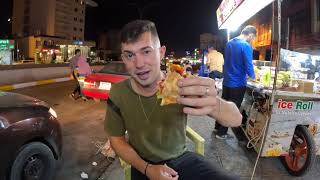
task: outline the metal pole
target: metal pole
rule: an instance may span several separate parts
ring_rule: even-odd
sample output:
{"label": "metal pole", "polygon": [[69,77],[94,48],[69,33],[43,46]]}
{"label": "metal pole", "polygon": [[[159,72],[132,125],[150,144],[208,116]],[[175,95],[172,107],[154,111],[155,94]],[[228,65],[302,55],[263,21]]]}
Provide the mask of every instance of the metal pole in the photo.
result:
{"label": "metal pole", "polygon": [[20,49],[19,51],[18,40],[17,43],[17,59],[16,59],[18,63],[19,59],[19,53]]}
{"label": "metal pole", "polygon": [[275,74],[274,78],[272,94],[271,99],[271,103],[275,102],[274,101],[274,97],[276,92],[276,86],[277,74],[280,69],[279,68],[280,57],[281,41],[281,0],[277,0],[277,18],[278,31],[276,32],[278,32],[277,51],[276,61],[275,70]]}
{"label": "metal pole", "polygon": [[14,59],[14,50],[15,49],[11,50],[11,56],[10,65],[13,65]]}
{"label": "metal pole", "polygon": [[289,49],[289,45],[290,35],[290,19],[288,16],[287,21],[287,29],[286,44],[286,49]]}
{"label": "metal pole", "polygon": [[[276,64],[274,81],[273,86],[273,88],[270,102],[271,102],[273,106],[274,98],[274,97],[276,93],[276,82],[279,63],[280,56],[281,40],[281,1],[283,0],[277,0],[277,20],[279,21],[275,22],[278,24],[278,32],[277,51]],[[261,141],[262,143],[259,148],[258,156],[255,163],[253,172],[251,176],[251,180],[253,180],[255,172],[259,159],[260,155],[261,156],[263,148],[265,143],[266,133],[268,129],[270,117],[267,116],[267,119],[265,123],[266,123],[263,130],[262,141]],[[273,7],[273,13],[274,15],[275,11]],[[274,7],[276,6],[272,6]]]}

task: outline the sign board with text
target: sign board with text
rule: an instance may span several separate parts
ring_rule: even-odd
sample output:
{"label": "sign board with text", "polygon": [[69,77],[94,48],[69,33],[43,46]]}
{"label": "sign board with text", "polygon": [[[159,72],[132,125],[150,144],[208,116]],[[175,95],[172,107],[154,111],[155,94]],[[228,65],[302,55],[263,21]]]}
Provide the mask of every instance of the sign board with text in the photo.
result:
{"label": "sign board with text", "polygon": [[220,27],[222,23],[224,23],[227,19],[238,6],[239,8],[240,4],[245,0],[223,0],[216,12],[217,17],[218,27]]}
{"label": "sign board with text", "polygon": [[0,50],[7,50],[14,49],[14,41],[12,40],[4,39],[0,39]]}

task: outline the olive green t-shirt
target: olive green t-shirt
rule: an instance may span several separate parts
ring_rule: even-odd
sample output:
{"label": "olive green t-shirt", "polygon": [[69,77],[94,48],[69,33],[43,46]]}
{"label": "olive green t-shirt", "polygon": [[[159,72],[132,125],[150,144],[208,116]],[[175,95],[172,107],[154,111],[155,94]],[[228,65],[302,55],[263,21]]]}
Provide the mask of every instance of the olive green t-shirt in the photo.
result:
{"label": "olive green t-shirt", "polygon": [[[178,157],[186,151],[186,128],[187,118],[182,109],[182,105],[174,104],[164,106],[160,106],[161,99],[157,99],[156,95],[149,97],[140,96],[141,100],[140,103],[139,96],[131,89],[130,80],[126,80],[113,85],[110,91],[109,98],[115,106],[119,108],[119,112],[108,105],[105,123],[105,129],[110,136],[123,136],[127,130],[129,137],[129,143],[137,152],[142,158],[152,162],[158,162]],[[143,111],[144,108],[145,114]]]}

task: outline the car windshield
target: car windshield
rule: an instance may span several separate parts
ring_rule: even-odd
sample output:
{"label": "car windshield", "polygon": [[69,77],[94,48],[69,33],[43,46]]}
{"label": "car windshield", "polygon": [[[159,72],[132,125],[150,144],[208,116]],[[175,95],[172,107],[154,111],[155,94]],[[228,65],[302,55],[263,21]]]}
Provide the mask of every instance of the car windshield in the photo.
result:
{"label": "car windshield", "polygon": [[124,63],[120,62],[113,62],[106,64],[99,72],[99,73],[116,74],[128,75],[128,74],[125,67]]}

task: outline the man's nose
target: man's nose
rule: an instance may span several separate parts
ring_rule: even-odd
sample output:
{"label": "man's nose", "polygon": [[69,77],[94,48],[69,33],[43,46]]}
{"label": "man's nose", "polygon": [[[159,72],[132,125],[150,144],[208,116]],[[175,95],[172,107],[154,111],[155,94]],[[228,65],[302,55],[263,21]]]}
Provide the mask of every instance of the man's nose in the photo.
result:
{"label": "man's nose", "polygon": [[144,60],[143,56],[138,53],[137,52],[136,57],[135,64],[137,68],[145,66],[144,65]]}

